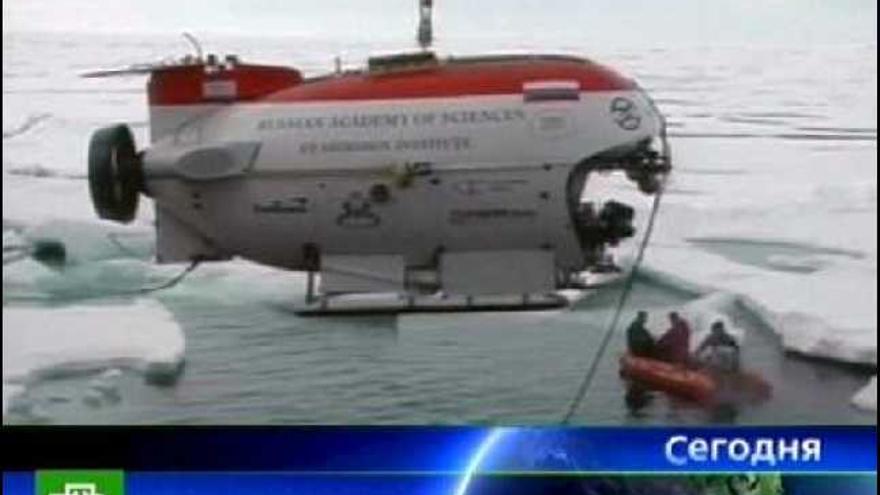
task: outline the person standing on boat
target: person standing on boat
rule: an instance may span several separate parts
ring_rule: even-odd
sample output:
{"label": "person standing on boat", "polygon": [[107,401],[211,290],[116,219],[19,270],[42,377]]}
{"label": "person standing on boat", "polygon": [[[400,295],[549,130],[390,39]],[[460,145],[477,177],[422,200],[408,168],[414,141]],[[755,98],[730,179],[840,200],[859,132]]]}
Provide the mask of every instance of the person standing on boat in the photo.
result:
{"label": "person standing on boat", "polygon": [[686,365],[690,364],[690,341],[691,331],[689,326],[685,319],[680,316],[677,312],[670,312],[669,316],[671,327],[657,342],[657,355],[659,359],[675,364]]}
{"label": "person standing on boat", "polygon": [[728,372],[735,372],[739,370],[740,364],[740,347],[737,340],[726,331],[724,324],[721,320],[717,320],[712,324],[710,333],[701,343],[695,352],[695,356],[699,362],[714,370]]}
{"label": "person standing on boat", "polygon": [[647,311],[639,311],[636,317],[627,329],[627,336],[628,350],[630,354],[640,357],[653,358],[656,354],[656,344],[653,337],[646,328],[648,316]]}

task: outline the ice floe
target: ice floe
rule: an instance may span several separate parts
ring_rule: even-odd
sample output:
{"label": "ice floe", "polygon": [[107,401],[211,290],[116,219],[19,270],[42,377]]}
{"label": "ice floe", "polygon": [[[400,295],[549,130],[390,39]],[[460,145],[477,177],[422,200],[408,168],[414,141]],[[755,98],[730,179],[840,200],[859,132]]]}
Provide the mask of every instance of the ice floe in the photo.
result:
{"label": "ice floe", "polygon": [[128,304],[82,305],[62,308],[13,306],[5,306],[3,312],[3,410],[5,415],[15,397],[31,382],[45,376],[61,376],[80,373],[100,373],[90,385],[88,394],[91,401],[111,397],[114,393],[113,382],[118,372],[110,370],[121,367],[143,372],[148,381],[163,382],[178,374],[183,364],[185,347],[184,335],[171,314],[156,300],[140,299]]}
{"label": "ice floe", "polygon": [[51,113],[38,113],[30,115],[20,124],[8,130],[4,128],[2,136],[4,140],[12,138],[23,134],[29,131],[45,120],[51,117]]}
{"label": "ice floe", "polygon": [[852,402],[856,406],[862,409],[877,412],[877,378],[876,376],[871,379],[868,385],[867,385],[855,395]]}
{"label": "ice floe", "polygon": [[[838,207],[843,200],[825,198],[824,191],[803,202],[766,207],[714,207],[710,209],[674,201],[666,205],[658,222],[657,233],[645,258],[645,273],[677,287],[702,295],[715,295],[715,301],[746,309],[779,335],[784,349],[809,356],[872,367],[877,365],[876,218],[876,189],[871,194],[856,186],[848,202],[852,210],[841,213]],[[855,208],[860,202],[865,208]]]}
{"label": "ice floe", "polygon": [[[814,270],[773,270],[761,265],[760,261],[735,261],[725,255],[709,249],[697,249],[686,239],[671,237],[675,229],[658,228],[658,241],[648,252],[645,259],[646,268],[662,274],[668,282],[704,294],[720,291],[736,294],[738,303],[747,307],[779,334],[785,347],[790,350],[818,357],[859,364],[876,365],[876,274],[876,255],[867,253],[860,257],[839,256],[825,267],[813,266]],[[668,213],[668,225],[685,220],[688,214],[680,207],[672,207]],[[731,222],[721,222],[729,229]]]}
{"label": "ice floe", "polygon": [[[6,172],[3,177],[3,216],[4,224],[9,224],[35,226],[59,220],[74,221],[112,228],[115,224],[99,220],[96,215],[90,199],[87,181],[62,175],[41,177],[11,173]],[[154,216],[151,201],[142,197],[137,216],[131,227],[151,227]]]}

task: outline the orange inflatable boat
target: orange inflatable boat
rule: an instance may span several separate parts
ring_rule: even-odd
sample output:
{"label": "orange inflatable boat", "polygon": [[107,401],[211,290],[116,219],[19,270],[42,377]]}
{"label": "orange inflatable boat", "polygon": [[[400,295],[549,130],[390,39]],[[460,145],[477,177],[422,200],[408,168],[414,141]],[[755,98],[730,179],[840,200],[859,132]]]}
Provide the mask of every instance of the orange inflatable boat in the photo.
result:
{"label": "orange inflatable boat", "polygon": [[674,396],[709,405],[728,402],[740,403],[747,402],[758,402],[768,399],[772,393],[772,386],[761,377],[753,373],[743,372],[722,377],[717,377],[705,370],[688,368],[662,361],[625,354],[620,361],[620,375],[626,379],[650,389],[662,391]]}

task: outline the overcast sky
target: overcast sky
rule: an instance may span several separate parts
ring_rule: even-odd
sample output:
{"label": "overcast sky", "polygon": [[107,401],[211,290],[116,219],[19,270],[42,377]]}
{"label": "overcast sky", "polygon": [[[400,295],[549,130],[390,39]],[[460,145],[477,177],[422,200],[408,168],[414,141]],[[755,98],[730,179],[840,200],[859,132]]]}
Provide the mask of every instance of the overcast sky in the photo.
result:
{"label": "overcast sky", "polygon": [[[790,42],[822,43],[843,42],[874,43],[877,31],[877,0],[435,0],[435,32],[438,37],[532,37],[549,36],[559,39],[641,42],[645,44],[686,41],[731,43]],[[400,39],[413,37],[417,15],[416,0],[3,0],[3,27],[5,31],[73,31],[155,33],[175,34],[185,30],[197,33],[234,33],[250,35],[301,35],[330,37]]]}

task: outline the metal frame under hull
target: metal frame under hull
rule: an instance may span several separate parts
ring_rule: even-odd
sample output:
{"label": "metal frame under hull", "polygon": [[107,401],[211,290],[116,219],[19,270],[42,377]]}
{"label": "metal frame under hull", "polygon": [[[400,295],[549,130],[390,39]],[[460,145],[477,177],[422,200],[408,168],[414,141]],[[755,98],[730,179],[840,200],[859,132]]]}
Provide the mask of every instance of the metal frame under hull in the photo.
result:
{"label": "metal frame under hull", "polygon": [[330,296],[320,297],[295,308],[295,313],[300,316],[351,315],[397,314],[401,313],[515,311],[558,309],[567,307],[571,302],[559,294],[530,294],[515,296],[450,296],[446,297],[430,296],[416,296],[402,297],[396,294],[389,294],[381,298],[375,295],[359,298],[355,296],[346,297],[338,296]]}

